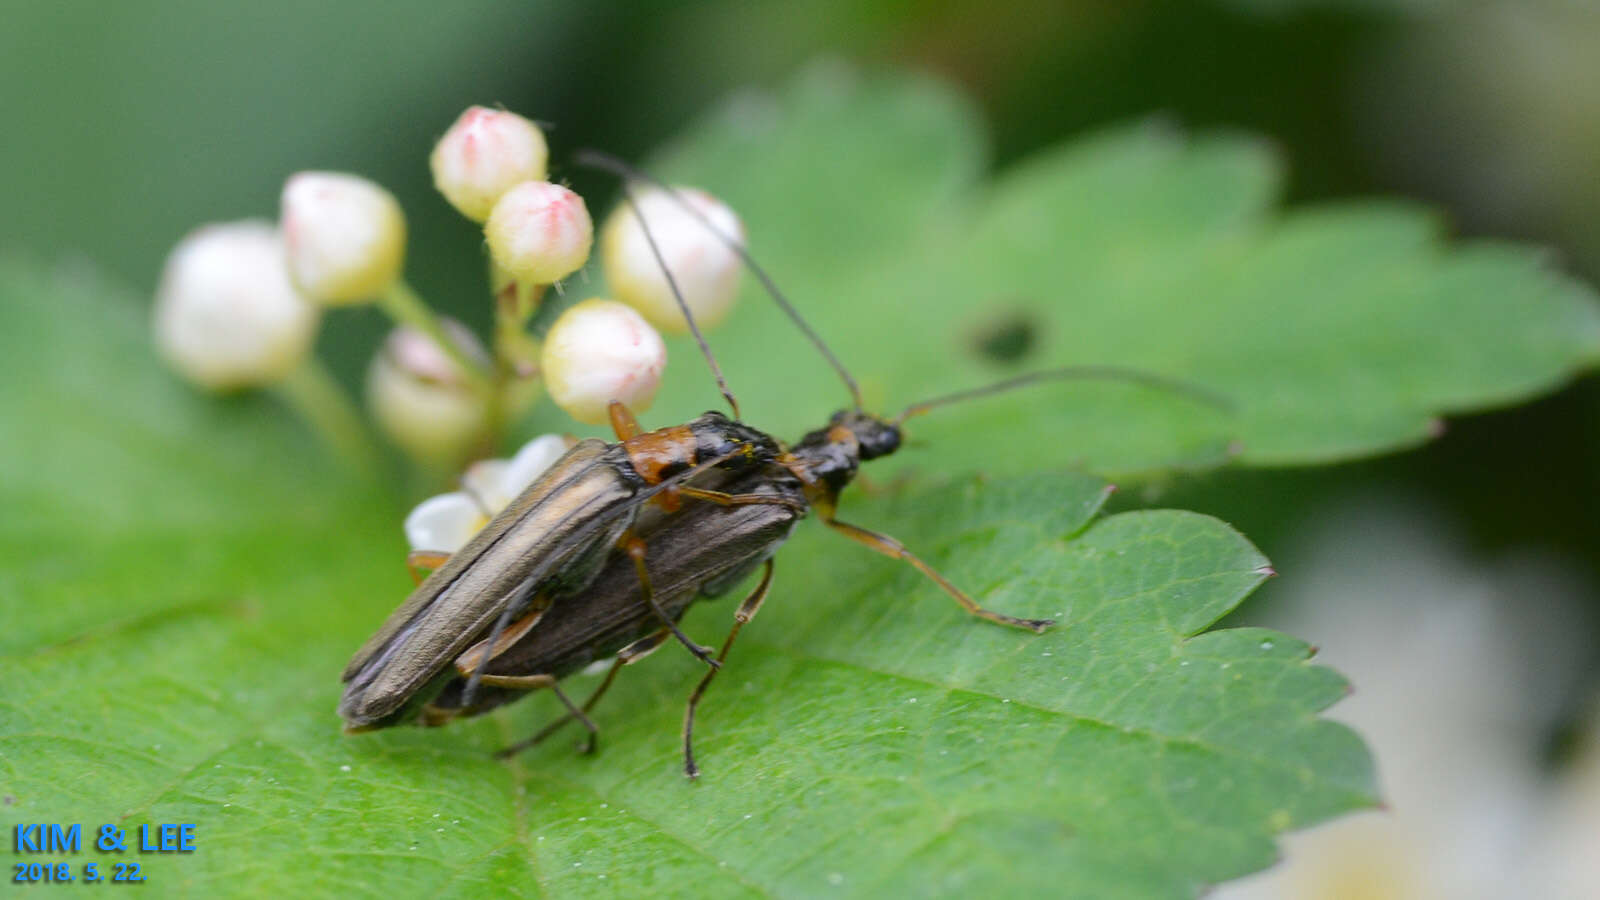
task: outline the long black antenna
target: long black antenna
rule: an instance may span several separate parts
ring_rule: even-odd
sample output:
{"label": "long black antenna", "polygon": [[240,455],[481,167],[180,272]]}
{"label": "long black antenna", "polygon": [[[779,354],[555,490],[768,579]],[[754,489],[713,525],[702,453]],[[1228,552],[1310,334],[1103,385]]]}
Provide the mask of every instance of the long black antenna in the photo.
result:
{"label": "long black antenna", "polygon": [[722,243],[736,254],[751,273],[755,275],[767,293],[824,357],[846,385],[856,410],[861,411],[860,390],[855,380],[822,339],[808,324],[767,273],[754,259],[740,242],[723,232],[702,212],[687,200],[676,190],[659,179],[612,155],[587,148],[576,153],[577,165],[608,172],[624,179],[643,182],[664,191],[677,205],[695,218]]}
{"label": "long black antenna", "polygon": [[908,406],[893,422],[899,424],[909,418],[926,413],[936,407],[999,393],[1049,380],[1098,380],[1134,383],[1175,393],[1223,410],[1231,410],[1233,405],[1230,399],[1207,388],[1176,379],[1140,370],[1113,366],[1079,365],[1036,371],[984,386],[951,393]]}
{"label": "long black antenna", "polygon": [[653,254],[666,279],[676,302],[711,369],[720,390],[732,410],[734,421],[741,418],[738,404],[727,384],[722,372],[691,311],[638,205],[626,181],[621,185],[625,200],[637,220]]}

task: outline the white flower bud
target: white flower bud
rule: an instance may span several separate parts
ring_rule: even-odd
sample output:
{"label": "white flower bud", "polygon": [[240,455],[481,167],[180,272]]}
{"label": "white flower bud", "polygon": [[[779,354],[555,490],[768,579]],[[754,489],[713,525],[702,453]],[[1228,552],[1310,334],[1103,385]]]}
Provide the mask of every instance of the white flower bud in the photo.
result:
{"label": "white flower bud", "polygon": [[[388,336],[369,368],[367,388],[369,405],[378,424],[400,447],[416,458],[434,464],[455,463],[482,434],[487,415],[483,399],[462,377],[454,361],[427,335],[409,327],[399,327]],[[468,356],[487,362],[487,353],[473,335],[459,323],[446,318],[444,329]]]}
{"label": "white flower bud", "polygon": [[520,279],[535,284],[551,284],[582,268],[588,258],[593,240],[593,223],[582,198],[565,187],[542,181],[531,181],[519,184],[504,194],[494,206],[485,228],[489,248],[495,264]]}
{"label": "white flower bud", "polygon": [[513,113],[474,106],[464,112],[437,143],[430,157],[430,166],[436,187],[457,210],[474,221],[485,222],[497,201],[514,186],[522,182],[544,180],[547,173],[548,148],[542,131],[532,122]]}
{"label": "white flower bud", "polygon": [[520,328],[497,336],[496,352],[508,369],[502,397],[503,413],[508,421],[516,421],[533,406],[543,392],[543,382],[539,370],[541,347],[539,342]]}
{"label": "white flower bud", "polygon": [[583,301],[563,312],[549,331],[543,349],[541,367],[551,399],[576,420],[597,425],[607,420],[609,403],[618,400],[637,412],[650,408],[666,364],[666,348],[660,336],[634,309],[615,301],[595,298]]}
{"label": "white flower bud", "polygon": [[[601,255],[606,281],[616,298],[639,310],[654,326],[671,333],[684,333],[689,330],[640,220],[641,216],[695,319],[702,328],[714,327],[725,318],[738,294],[741,260],[737,254],[663,189],[645,188],[634,193],[637,215],[633,206],[623,202],[609,217],[603,229]],[[743,224],[730,208],[703,190],[678,187],[675,193],[707,219],[719,232],[742,246],[746,239]]]}
{"label": "white flower bud", "polygon": [[297,286],[310,298],[328,304],[354,303],[373,299],[399,278],[403,259],[406,227],[398,201],[386,190],[365,178],[341,173],[300,172],[287,179],[281,197],[281,219],[291,274]]}
{"label": "white flower bud", "polygon": [[206,226],[189,234],[174,248],[166,263],[154,310],[155,339],[161,352],[185,377],[207,388],[219,390],[266,384],[282,379],[310,353],[319,318],[319,309],[296,292],[285,268],[283,246],[276,228],[264,221],[252,220]]}

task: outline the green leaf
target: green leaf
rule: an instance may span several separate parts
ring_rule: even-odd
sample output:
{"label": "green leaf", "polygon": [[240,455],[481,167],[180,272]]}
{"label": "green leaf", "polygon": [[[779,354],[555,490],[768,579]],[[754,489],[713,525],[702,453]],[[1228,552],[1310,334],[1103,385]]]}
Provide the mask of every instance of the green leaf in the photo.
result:
{"label": "green leaf", "polygon": [[[576,756],[566,735],[506,764],[489,754],[557,713],[545,694],[473,723],[345,737],[334,712],[344,660],[407,591],[396,504],[320,463],[306,436],[269,402],[202,399],[157,369],[130,298],[84,275],[46,273],[0,262],[0,350],[23,377],[0,395],[1,472],[0,823],[79,822],[91,845],[102,824],[195,823],[198,851],[180,856],[87,852],[70,863],[136,861],[161,895],[570,896],[665,892],[711,896],[1013,893],[1058,896],[1193,896],[1203,885],[1264,867],[1273,857],[1272,835],[1374,801],[1373,771],[1357,737],[1316,715],[1346,689],[1298,640],[1256,629],[1201,633],[1266,577],[1265,558],[1226,525],[1198,514],[1158,510],[1097,517],[1107,485],[1084,474],[948,479],[849,504],[851,519],[893,532],[987,604],[1022,615],[1057,615],[1060,626],[1040,637],[973,621],[917,573],[809,525],[779,554],[777,587],[701,707],[699,783],[682,778],[677,727],[698,665],[671,646],[630,670],[596,713],[606,732],[596,757]],[[730,601],[697,607],[684,626],[705,641],[730,624]]]}
{"label": "green leaf", "polygon": [[[1541,252],[1493,242],[1444,243],[1437,220],[1417,207],[1390,201],[1351,202],[1280,212],[1281,167],[1265,142],[1233,135],[1189,136],[1152,124],[1118,128],[1042,153],[985,183],[973,116],[963,101],[931,82],[823,66],[774,95],[742,96],[705,120],[656,165],[672,179],[705,186],[727,199],[746,218],[753,252],[862,382],[868,408],[892,412],[918,400],[1052,365],[1107,364],[1136,367],[1193,381],[1231,398],[1232,414],[1148,388],[1088,383],[1045,385],[938,411],[909,424],[911,436],[928,447],[882,465],[1018,473],[1054,466],[1084,466],[1101,474],[1135,475],[1225,462],[1272,466],[1332,462],[1416,445],[1437,432],[1440,417],[1508,404],[1549,390],[1600,359],[1600,309],[1591,290],[1553,270]],[[751,283],[731,321],[710,338],[750,420],[791,438],[812,427],[847,397],[824,363]],[[712,404],[716,396],[690,343],[673,346],[675,374],[649,419],[674,422]],[[980,350],[994,333],[1029,336],[1030,353],[1006,362]]]}

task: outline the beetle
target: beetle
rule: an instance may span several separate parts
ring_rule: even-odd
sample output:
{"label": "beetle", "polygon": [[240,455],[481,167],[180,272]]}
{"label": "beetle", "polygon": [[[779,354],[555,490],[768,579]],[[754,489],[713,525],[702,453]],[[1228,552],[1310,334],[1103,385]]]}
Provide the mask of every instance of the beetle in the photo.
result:
{"label": "beetle", "polygon": [[[642,601],[640,582],[628,556],[619,548],[584,592],[580,602],[554,604],[536,626],[514,641],[493,648],[487,638],[464,653],[456,674],[420,711],[423,725],[440,725],[459,716],[474,716],[521,698],[530,686],[529,675],[557,680],[614,656],[603,681],[583,704],[578,715],[570,713],[533,737],[500,752],[504,757],[538,742],[567,722],[577,720],[590,731],[584,752],[593,752],[598,730],[586,714],[607,691],[622,667],[637,662],[666,642],[670,634]],[[737,607],[734,633],[756,614],[772,583],[772,556],[807,510],[800,481],[783,473],[752,471],[725,478],[718,486],[729,492],[790,498],[794,503],[748,504],[736,506],[696,503],[670,514],[646,506],[633,528],[648,544],[647,566],[656,603],[675,621],[698,598],[720,596],[758,568],[765,568],[759,584]],[[486,685],[469,704],[464,692],[471,675],[481,664]],[[716,669],[710,669],[690,704],[698,702]],[[732,643],[731,634],[716,658],[720,664]]]}
{"label": "beetle", "polygon": [[689,640],[653,599],[642,563],[643,541],[629,531],[646,500],[686,497],[740,506],[738,496],[682,484],[686,475],[721,466],[736,472],[779,453],[775,440],[712,411],[685,425],[642,434],[630,415],[619,404],[612,407],[616,429],[624,439],[612,445],[594,438],[579,442],[453,555],[413,554],[412,563],[437,567],[352,658],[341,677],[346,685],[338,711],[352,730],[368,730],[407,720],[446,677],[448,666],[487,634],[490,646],[502,646],[534,627],[557,599],[582,591],[597,576],[610,551],[621,542],[637,558],[645,607],[698,657],[709,661],[709,651]]}
{"label": "beetle", "polygon": [[[725,235],[672,189],[617,159],[589,151],[578,162],[622,176],[624,198],[638,215],[629,182],[649,182],[667,192],[733,251],[842,378],[854,402],[791,446],[739,420],[739,407],[644,219],[639,223],[733,416],[709,411],[688,424],[643,432],[627,409],[613,402],[610,413],[617,444],[592,439],[578,443],[455,554],[416,557],[434,571],[350,661],[339,711],[352,731],[414,721],[430,726],[495,708],[534,690],[552,689],[568,713],[535,736],[502,752],[517,752],[574,719],[589,729],[586,749],[593,750],[598,729],[588,715],[623,666],[641,659],[673,637],[708,666],[687,704],[682,735],[685,775],[698,776],[692,748],[694,712],[743,626],[757,613],[772,584],[772,555],[807,511],[852,540],[916,567],[972,615],[998,624],[1042,632],[1054,621],[1016,617],[985,608],[895,539],[836,518],[839,496],[865,463],[899,450],[904,420],[941,406],[1050,380],[1090,378],[1128,381],[1177,392],[1220,407],[1227,404],[1201,387],[1134,370],[1103,366],[1076,366],[1040,371],[914,404],[892,419],[864,412],[855,380],[741,244]],[[759,567],[766,569],[756,589],[738,606],[733,627],[715,655],[683,633],[676,623],[694,599],[718,594]],[[580,707],[561,690],[559,680],[607,656],[615,658],[604,681]]]}

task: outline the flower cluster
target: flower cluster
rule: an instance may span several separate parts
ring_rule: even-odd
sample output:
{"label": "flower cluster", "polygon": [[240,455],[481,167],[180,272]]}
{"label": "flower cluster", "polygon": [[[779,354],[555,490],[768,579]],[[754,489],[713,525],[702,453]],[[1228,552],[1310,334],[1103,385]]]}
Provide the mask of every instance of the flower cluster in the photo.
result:
{"label": "flower cluster", "polygon": [[[373,303],[393,318],[396,327],[377,350],[368,369],[366,394],[371,418],[392,443],[421,465],[451,469],[474,457],[490,456],[544,387],[555,404],[582,423],[602,424],[613,400],[641,411],[650,407],[665,369],[666,346],[657,330],[686,331],[673,286],[703,326],[724,319],[738,291],[742,225],[730,209],[701,190],[634,185],[601,230],[602,265],[612,297],[577,298],[540,337],[529,328],[548,291],[588,265],[596,231],[584,198],[549,179],[547,138],[533,121],[503,110],[474,107],[463,112],[437,142],[428,160],[435,186],[452,207],[484,228],[495,326],[490,341],[437,314],[404,280],[407,219],[394,195],[366,178],[340,172],[298,172],[285,180],[278,224],[255,220],[204,226],[182,240],[168,259],[155,306],[155,343],[179,373],[209,390],[275,387],[317,427],[365,438],[365,426],[315,360],[312,350],[321,316],[327,308]],[[481,501],[488,496],[480,484],[467,490]]]}
{"label": "flower cluster", "polygon": [[[312,354],[320,319],[327,308],[373,303],[390,316],[396,326],[376,351],[367,370],[366,398],[372,421],[409,459],[435,470],[456,471],[468,459],[492,456],[544,387],[555,404],[579,422],[603,424],[613,400],[640,411],[650,407],[666,367],[666,346],[657,330],[686,332],[679,296],[701,325],[714,326],[726,316],[738,292],[743,225],[730,208],[700,190],[633,184],[601,230],[602,268],[613,295],[584,299],[563,310],[541,338],[528,330],[547,292],[588,265],[596,231],[583,197],[549,179],[546,136],[533,121],[503,110],[472,106],[441,136],[428,159],[435,186],[452,207],[484,228],[495,330],[487,342],[457,321],[439,316],[404,280],[407,220],[398,200],[382,186],[354,174],[310,171],[292,174],[283,185],[278,223],[254,220],[203,226],[180,241],[167,260],[154,310],[154,336],[159,350],[182,376],[209,390],[275,387],[336,448],[363,465],[376,458],[365,423]],[[459,490],[425,500],[405,521],[405,533],[413,549],[453,552],[571,447],[572,439],[545,434],[508,459],[485,459],[467,467]]]}

